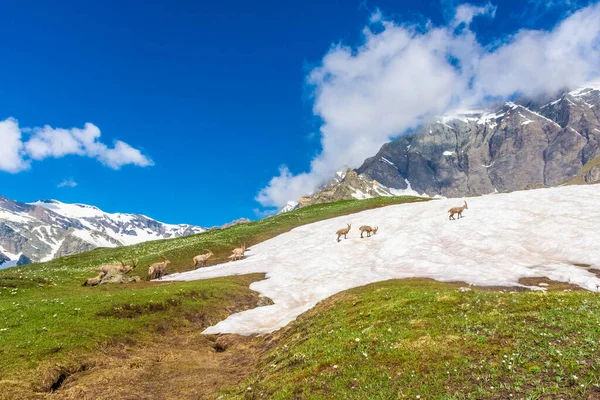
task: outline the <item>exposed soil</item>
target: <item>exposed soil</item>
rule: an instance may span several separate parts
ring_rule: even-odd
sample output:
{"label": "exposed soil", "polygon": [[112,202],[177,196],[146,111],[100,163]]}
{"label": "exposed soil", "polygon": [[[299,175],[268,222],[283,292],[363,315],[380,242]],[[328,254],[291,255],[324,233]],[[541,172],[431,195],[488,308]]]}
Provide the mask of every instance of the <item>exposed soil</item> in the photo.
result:
{"label": "exposed soil", "polygon": [[519,281],[520,284],[528,286],[538,286],[543,288],[547,290],[587,290],[575,284],[551,280],[546,277],[532,277],[530,278],[521,278]]}

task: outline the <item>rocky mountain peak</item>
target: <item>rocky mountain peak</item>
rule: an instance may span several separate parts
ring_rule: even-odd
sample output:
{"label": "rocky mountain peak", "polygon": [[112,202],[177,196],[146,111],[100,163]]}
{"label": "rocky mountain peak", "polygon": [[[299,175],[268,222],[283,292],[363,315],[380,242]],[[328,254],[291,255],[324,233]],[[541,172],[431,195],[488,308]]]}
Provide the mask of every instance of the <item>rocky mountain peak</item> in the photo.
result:
{"label": "rocky mountain peak", "polygon": [[146,241],[184,236],[202,232],[205,228],[184,224],[166,224],[139,214],[107,213],[94,206],[83,204],[69,204],[54,200],[43,200],[28,204],[15,201],[0,196],[0,253],[2,257],[0,268],[22,264],[34,261],[45,261],[66,255],[73,254],[99,247],[111,247],[134,244]]}

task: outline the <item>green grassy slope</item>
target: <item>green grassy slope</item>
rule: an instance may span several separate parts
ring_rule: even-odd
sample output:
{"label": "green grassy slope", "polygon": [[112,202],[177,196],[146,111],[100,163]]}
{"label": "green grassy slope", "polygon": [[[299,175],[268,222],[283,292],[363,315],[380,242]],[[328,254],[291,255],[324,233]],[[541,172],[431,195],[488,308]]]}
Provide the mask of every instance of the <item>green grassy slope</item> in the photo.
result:
{"label": "green grassy slope", "polygon": [[182,271],[192,269],[192,257],[210,248],[216,255],[212,262],[224,261],[232,249],[243,243],[251,245],[273,237],[300,225],[379,206],[424,200],[411,197],[390,198],[378,198],[362,201],[348,201],[311,206],[293,212],[254,222],[182,238],[143,243],[138,245],[113,249],[101,249],[48,262],[0,271],[0,381],[38,366],[41,362],[51,360],[55,362],[74,353],[96,350],[104,343],[116,340],[149,340],[153,330],[165,325],[175,327],[184,325],[199,315],[213,323],[221,319],[234,309],[240,298],[251,296],[248,286],[253,280],[262,279],[262,275],[235,277],[188,283],[161,283],[145,282],[122,285],[106,285],[90,288],[81,286],[85,279],[96,275],[96,269],[101,265],[118,262],[121,258],[139,257],[139,268],[130,274],[145,276],[145,265],[159,261],[158,255],[163,255],[172,260],[168,272]]}
{"label": "green grassy slope", "polygon": [[269,337],[275,347],[260,361],[261,369],[242,385],[224,392],[223,398],[319,399],[600,399],[600,297],[595,293],[580,291],[521,292],[473,289],[465,292],[457,290],[462,284],[446,284],[424,279],[410,279],[376,283],[339,294],[323,302],[281,331]]}

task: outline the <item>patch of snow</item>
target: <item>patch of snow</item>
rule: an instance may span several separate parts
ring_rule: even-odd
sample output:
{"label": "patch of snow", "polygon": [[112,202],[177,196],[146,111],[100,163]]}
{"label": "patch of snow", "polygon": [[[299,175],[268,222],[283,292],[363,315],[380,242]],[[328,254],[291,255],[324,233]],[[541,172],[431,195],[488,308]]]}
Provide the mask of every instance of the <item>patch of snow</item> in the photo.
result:
{"label": "patch of snow", "polygon": [[420,194],[413,189],[412,189],[410,181],[407,179],[405,179],[405,184],[406,182],[407,187],[406,189],[402,189],[386,188],[395,196],[407,196],[426,197],[430,197],[425,194]]}
{"label": "patch of snow", "polygon": [[519,111],[519,116],[521,116],[525,121],[521,123],[522,127],[524,125],[527,125],[535,121],[530,120],[521,113]]}
{"label": "patch of snow", "polygon": [[101,217],[107,215],[107,213],[105,213],[96,207],[83,204],[69,204],[54,200],[50,200],[46,201],[37,201],[29,204],[42,207],[50,210],[60,215],[71,218],[84,218]]}
{"label": "patch of snow", "polygon": [[569,127],[567,128],[579,135],[585,138],[586,137],[579,132],[571,127]]}
{"label": "patch of snow", "polygon": [[563,98],[564,97],[562,97],[558,99],[542,106],[539,108],[543,108],[554,105],[560,102]]}
{"label": "patch of snow", "polygon": [[2,254],[6,256],[10,260],[3,262],[5,263],[0,263],[0,270],[17,266],[18,261],[22,254],[22,253],[15,254],[10,252],[6,250],[1,246],[0,247],[0,254]]}
{"label": "patch of snow", "polygon": [[[477,125],[486,124],[490,122],[490,121],[498,119],[506,115],[502,112],[497,112],[499,113],[484,113],[477,121]],[[494,121],[494,127],[497,125]]]}
{"label": "patch of snow", "polygon": [[64,238],[60,240],[54,240],[53,239],[54,243],[50,243],[46,240],[39,238],[48,244],[50,245],[51,249],[49,253],[39,261],[43,262],[48,261],[49,261],[55,258],[56,255],[58,251],[62,245],[65,239],[66,238]]}
{"label": "patch of snow", "polygon": [[288,201],[286,205],[279,211],[279,214],[292,211],[299,207],[299,203],[295,201]]}
{"label": "patch of snow", "polygon": [[18,223],[28,223],[33,221],[34,219],[30,216],[24,213],[19,213],[15,212],[15,213],[3,210],[0,210],[0,220],[3,220]]}
{"label": "patch of snow", "polygon": [[523,110],[532,114],[549,122],[553,124],[558,127],[560,127],[560,125],[554,121],[542,115],[527,108],[520,106],[518,107],[522,107]]}
{"label": "patch of snow", "polygon": [[451,111],[445,114],[441,119],[443,123],[454,121],[460,121],[466,123],[472,122],[474,121],[478,121],[481,116],[486,112],[482,109],[459,109],[457,110]]}
{"label": "patch of snow", "polygon": [[90,231],[84,230],[76,230],[71,233],[75,236],[85,241],[98,247],[117,247],[117,245],[107,240],[102,236]]}
{"label": "patch of snow", "polygon": [[359,189],[352,187],[349,188],[354,192],[351,194],[353,198],[360,200],[371,198],[372,198],[372,196],[359,190]]}
{"label": "patch of snow", "polygon": [[[558,188],[542,189],[484,196],[470,199],[465,218],[449,222],[447,210],[461,203],[458,199],[442,200],[384,207],[302,226],[265,242],[253,246],[248,259],[168,276],[165,280],[187,281],[253,273],[267,273],[267,279],[252,284],[250,288],[273,300],[275,304],[237,313],[207,329],[203,333],[266,334],[281,328],[321,301],[341,291],[383,280],[422,277],[443,281],[460,281],[483,286],[520,286],[519,278],[544,276],[556,281],[567,282],[595,291],[600,279],[591,272],[573,265],[579,263],[600,267],[600,253],[596,250],[600,237],[597,222],[600,218],[600,193],[595,186],[568,186]],[[379,225],[378,234],[368,239],[360,239],[356,228],[350,231],[349,239],[336,243],[334,232],[347,222],[355,226],[365,223]],[[455,245],[458,237],[462,241],[460,246]]]}
{"label": "patch of snow", "polygon": [[342,171],[337,171],[336,173],[336,177],[341,181],[345,178],[346,174],[346,170]]}
{"label": "patch of snow", "polygon": [[381,157],[380,160],[392,166],[397,169],[397,168],[394,163],[390,161],[384,157]]}

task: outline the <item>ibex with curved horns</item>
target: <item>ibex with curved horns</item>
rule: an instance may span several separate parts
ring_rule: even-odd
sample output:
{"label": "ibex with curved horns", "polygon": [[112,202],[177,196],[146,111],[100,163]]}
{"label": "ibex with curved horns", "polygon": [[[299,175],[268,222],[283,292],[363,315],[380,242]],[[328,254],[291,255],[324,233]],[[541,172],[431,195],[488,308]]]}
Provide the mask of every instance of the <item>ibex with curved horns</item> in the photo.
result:
{"label": "ibex with curved horns", "polygon": [[369,237],[373,234],[374,235],[376,234],[378,230],[378,226],[377,225],[374,229],[370,226],[362,226],[359,228],[360,232],[360,237],[363,238],[363,233],[365,232],[367,233],[367,237]]}
{"label": "ibex with curved horns", "polygon": [[117,271],[126,274],[135,269],[138,263],[138,259],[136,257],[135,261],[132,257],[132,261],[131,265],[126,265],[125,261],[121,259],[121,264],[111,265],[106,265],[101,267],[98,271],[100,273],[104,275],[108,274],[111,271]]}
{"label": "ibex with curved horns", "polygon": [[240,248],[236,248],[232,250],[232,255],[228,257],[233,261],[237,260],[242,259],[245,257],[245,254],[244,254],[247,248],[245,242]]}
{"label": "ibex with curved horns", "polygon": [[458,218],[462,218],[462,212],[466,209],[468,209],[468,206],[466,201],[464,201],[464,205],[460,207],[454,207],[449,210],[448,211],[449,215],[449,219],[454,220],[455,220],[454,215],[457,214],[458,216]]}
{"label": "ibex with curved horns", "polygon": [[208,259],[214,255],[210,250],[205,249],[206,253],[198,255],[193,258],[194,266],[195,267],[202,266],[200,267],[205,267],[207,264]]}
{"label": "ibex with curved horns", "polygon": [[161,255],[157,256],[164,261],[157,263],[148,266],[148,272],[146,280],[149,281],[155,279],[162,279],[165,273],[167,266],[170,262],[170,261]]}
{"label": "ibex with curved horns", "polygon": [[351,228],[351,224],[347,224],[347,228],[345,228],[341,229],[336,232],[337,237],[337,241],[339,242],[341,241],[339,237],[344,236],[344,239],[347,239],[347,235],[349,232]]}

